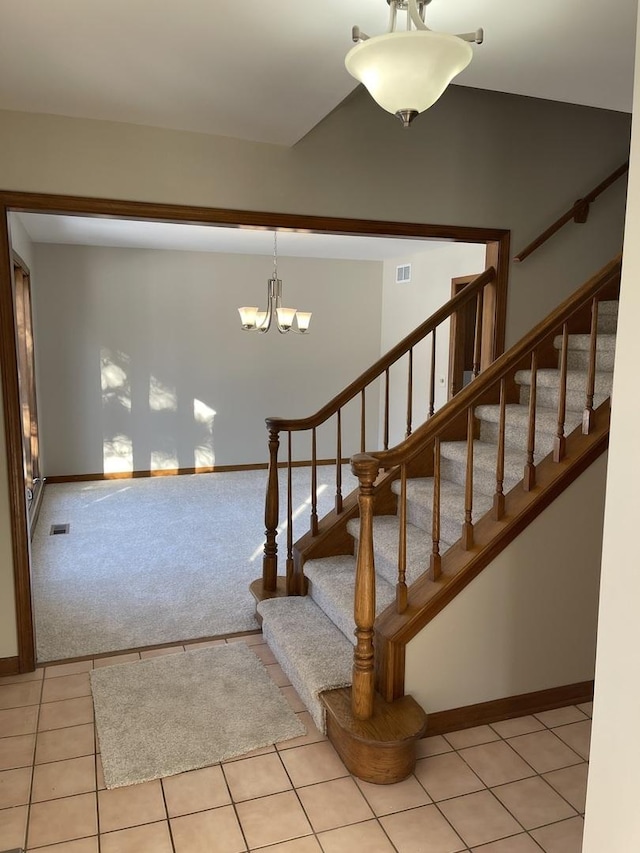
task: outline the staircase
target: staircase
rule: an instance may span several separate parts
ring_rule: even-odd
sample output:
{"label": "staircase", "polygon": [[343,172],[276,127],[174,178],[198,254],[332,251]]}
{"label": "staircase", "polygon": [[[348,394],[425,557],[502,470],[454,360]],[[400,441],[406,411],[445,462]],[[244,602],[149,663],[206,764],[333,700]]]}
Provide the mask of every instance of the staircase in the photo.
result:
{"label": "staircase", "polygon": [[336,502],[336,513],[312,525],[309,533],[288,550],[287,582],[271,590],[254,591],[265,638],[319,727],[328,733],[351,771],[370,782],[394,782],[412,770],[414,742],[426,730],[424,713],[403,691],[403,652],[405,643],[482,570],[500,550],[606,447],[617,317],[620,259],[608,265],[517,345],[476,377],[473,382],[396,448],[355,456],[351,463],[360,480],[360,494]]}

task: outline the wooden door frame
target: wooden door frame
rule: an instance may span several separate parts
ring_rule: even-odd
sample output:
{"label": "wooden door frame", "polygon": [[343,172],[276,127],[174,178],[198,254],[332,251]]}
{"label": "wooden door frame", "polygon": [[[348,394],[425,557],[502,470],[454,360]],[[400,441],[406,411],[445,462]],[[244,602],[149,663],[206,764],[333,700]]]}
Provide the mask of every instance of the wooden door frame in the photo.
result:
{"label": "wooden door frame", "polygon": [[7,216],[12,212],[29,212],[117,218],[251,228],[285,228],[337,234],[438,240],[443,241],[485,243],[487,263],[497,268],[497,278],[485,291],[487,325],[483,337],[487,344],[485,358],[490,361],[502,353],[504,346],[509,260],[510,233],[507,229],[450,226],[237,210],[10,191],[0,191],[0,372],[3,394],[3,413],[6,437],[12,552],[13,557],[18,641],[18,658],[0,659],[0,673],[33,671],[36,662],[31,590],[27,516],[23,482],[22,443],[12,287],[12,257]]}
{"label": "wooden door frame", "polygon": [[[456,311],[451,317],[450,323],[449,346],[449,365],[448,388],[448,399],[450,399],[464,386],[456,387],[456,380],[459,379],[464,370],[464,366],[461,362],[461,355],[458,338],[459,328],[459,315]],[[454,297],[465,286],[473,281],[477,276],[477,274],[451,278],[451,297]]]}

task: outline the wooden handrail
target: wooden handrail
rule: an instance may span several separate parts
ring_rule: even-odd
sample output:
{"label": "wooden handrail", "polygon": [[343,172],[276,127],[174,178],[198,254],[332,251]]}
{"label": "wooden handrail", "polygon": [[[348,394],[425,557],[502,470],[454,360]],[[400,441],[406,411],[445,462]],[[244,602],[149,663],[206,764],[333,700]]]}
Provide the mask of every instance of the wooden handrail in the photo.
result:
{"label": "wooden handrail", "polygon": [[301,431],[318,427],[342,408],[416,345],[460,308],[481,292],[484,287],[496,279],[496,269],[491,265],[412,332],[403,339],[342,391],[313,415],[300,419],[287,419],[276,417],[267,418],[266,422],[268,430]]}
{"label": "wooden handrail", "polygon": [[629,170],[629,161],[626,161],[586,195],[580,199],[566,212],[514,257],[514,262],[522,262],[566,224],[570,221],[585,222],[589,206],[597,197]]}

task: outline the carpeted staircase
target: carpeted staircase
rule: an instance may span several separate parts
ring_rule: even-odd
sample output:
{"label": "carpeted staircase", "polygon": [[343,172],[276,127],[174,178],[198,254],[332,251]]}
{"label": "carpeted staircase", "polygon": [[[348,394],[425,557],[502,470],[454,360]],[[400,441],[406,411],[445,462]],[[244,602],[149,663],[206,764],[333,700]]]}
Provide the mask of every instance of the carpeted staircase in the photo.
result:
{"label": "carpeted staircase", "polygon": [[[343,555],[305,561],[304,573],[308,581],[308,596],[267,599],[258,604],[265,638],[321,730],[325,730],[324,708],[318,696],[324,691],[350,685],[353,660],[355,555]],[[459,539],[465,509],[466,441],[441,442],[441,531],[440,550],[442,554]],[[431,551],[433,478],[416,478],[407,481],[407,583],[409,587],[428,568]],[[500,409],[498,405],[479,405],[474,414],[480,423],[479,438],[474,441],[473,510],[474,523],[491,509],[496,485],[496,464]],[[519,370],[514,377],[520,389],[520,401],[506,407],[504,494],[520,484],[526,457],[531,370]],[[374,517],[374,543],[377,615],[395,601],[399,524],[395,514]],[[567,363],[566,436],[582,424],[589,363],[590,335],[570,334]],[[560,369],[537,370],[535,460],[536,464],[552,451],[557,428]],[[599,302],[594,409],[611,395],[618,301]],[[357,549],[359,518],[346,523]],[[561,349],[562,337],[555,338],[555,349]],[[396,494],[401,493],[399,480],[392,487]]]}

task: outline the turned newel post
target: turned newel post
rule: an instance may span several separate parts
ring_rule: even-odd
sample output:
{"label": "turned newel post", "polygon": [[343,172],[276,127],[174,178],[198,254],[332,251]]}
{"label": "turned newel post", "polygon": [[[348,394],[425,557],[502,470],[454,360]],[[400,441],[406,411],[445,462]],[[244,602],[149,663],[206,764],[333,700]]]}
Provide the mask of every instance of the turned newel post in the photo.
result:
{"label": "turned newel post", "polygon": [[355,586],[354,609],[356,644],[354,652],[352,695],[352,710],[355,718],[361,720],[370,719],[373,713],[374,686],[374,660],[373,627],[375,616],[375,576],[373,542],[373,486],[378,474],[379,464],[375,458],[361,453],[352,458],[352,472],[359,478],[360,533],[359,538]]}
{"label": "turned newel post", "polygon": [[271,592],[275,591],[277,587],[277,530],[279,518],[278,452],[279,446],[279,429],[267,421],[269,433],[269,462],[268,477],[265,506],[265,532],[266,538],[264,547],[263,566],[263,590]]}

